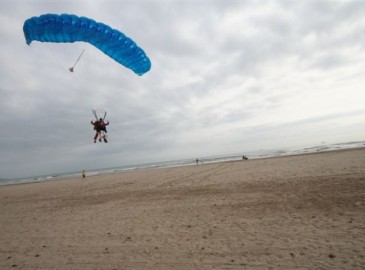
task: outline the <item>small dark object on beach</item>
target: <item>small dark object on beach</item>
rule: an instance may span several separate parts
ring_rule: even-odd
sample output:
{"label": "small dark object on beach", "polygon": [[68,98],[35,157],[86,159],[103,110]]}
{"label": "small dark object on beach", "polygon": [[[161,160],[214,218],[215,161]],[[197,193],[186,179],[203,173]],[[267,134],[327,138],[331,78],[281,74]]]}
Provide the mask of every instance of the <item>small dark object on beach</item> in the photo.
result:
{"label": "small dark object on beach", "polygon": [[336,256],[335,255],[330,253],[328,256],[330,258],[335,258]]}

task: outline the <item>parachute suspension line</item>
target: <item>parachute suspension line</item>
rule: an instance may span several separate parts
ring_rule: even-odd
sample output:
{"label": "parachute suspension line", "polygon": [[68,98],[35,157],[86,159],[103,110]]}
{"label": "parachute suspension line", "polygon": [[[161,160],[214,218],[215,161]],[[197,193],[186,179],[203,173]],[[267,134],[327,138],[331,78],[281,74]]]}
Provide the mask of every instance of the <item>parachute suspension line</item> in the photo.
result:
{"label": "parachute suspension line", "polygon": [[97,114],[95,110],[92,110],[93,113],[97,121],[98,121],[98,119]]}
{"label": "parachute suspension line", "polygon": [[80,55],[73,66],[69,68],[70,73],[71,72],[74,72],[74,69],[76,65],[80,59],[83,54],[85,50],[86,49],[83,49]]}
{"label": "parachute suspension line", "polygon": [[[98,116],[98,115],[95,109],[92,109],[92,112],[98,122],[99,118],[101,118],[101,115]],[[105,120],[107,113],[107,111],[105,111],[102,119]]]}
{"label": "parachute suspension line", "polygon": [[91,109],[92,112],[95,117],[96,120],[99,121],[99,119],[105,120],[107,115],[107,111],[102,109],[98,110],[100,109]]}

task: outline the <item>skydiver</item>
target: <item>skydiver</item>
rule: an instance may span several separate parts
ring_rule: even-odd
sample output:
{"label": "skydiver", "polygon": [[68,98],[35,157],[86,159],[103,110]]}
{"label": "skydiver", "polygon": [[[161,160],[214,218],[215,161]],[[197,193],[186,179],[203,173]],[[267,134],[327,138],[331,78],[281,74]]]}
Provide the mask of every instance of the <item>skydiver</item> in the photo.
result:
{"label": "skydiver", "polygon": [[109,122],[105,123],[103,119],[101,117],[99,120],[99,131],[103,130],[106,134],[107,133],[106,126],[107,125],[109,125]]}
{"label": "skydiver", "polygon": [[[96,143],[96,141],[97,137],[101,135],[100,131],[105,131],[103,132],[107,133],[106,126],[107,125],[109,125],[109,122],[105,123],[103,119],[101,117],[99,120],[95,121],[96,122],[91,121],[91,124],[94,125],[94,130],[96,130],[96,133],[94,137],[94,143]],[[107,141],[104,137],[104,140],[107,144]],[[101,138],[99,138],[100,143],[101,142]]]}
{"label": "skydiver", "polygon": [[98,120],[94,122],[92,120],[91,123],[94,127],[94,129],[96,132],[94,138],[94,143],[96,143],[96,140],[100,133],[99,127],[100,125],[100,120]]}
{"label": "skydiver", "polygon": [[[106,124],[102,118],[100,118],[99,121],[99,134],[101,134],[100,130],[101,131],[105,131],[103,132],[105,133],[103,137],[105,143],[109,142],[107,140],[107,132],[106,125],[109,125],[109,120]],[[101,143],[101,138],[99,140]]]}

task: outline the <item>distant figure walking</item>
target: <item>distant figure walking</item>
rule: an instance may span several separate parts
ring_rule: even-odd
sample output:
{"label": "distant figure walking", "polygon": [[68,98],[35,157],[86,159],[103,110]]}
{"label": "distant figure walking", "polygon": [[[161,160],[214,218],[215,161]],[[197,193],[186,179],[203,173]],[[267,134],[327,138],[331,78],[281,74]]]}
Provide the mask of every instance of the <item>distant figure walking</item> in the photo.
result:
{"label": "distant figure walking", "polygon": [[82,172],[82,177],[85,178],[86,176],[86,171],[84,169]]}
{"label": "distant figure walking", "polygon": [[198,165],[199,161],[197,157],[196,161],[196,165]]}

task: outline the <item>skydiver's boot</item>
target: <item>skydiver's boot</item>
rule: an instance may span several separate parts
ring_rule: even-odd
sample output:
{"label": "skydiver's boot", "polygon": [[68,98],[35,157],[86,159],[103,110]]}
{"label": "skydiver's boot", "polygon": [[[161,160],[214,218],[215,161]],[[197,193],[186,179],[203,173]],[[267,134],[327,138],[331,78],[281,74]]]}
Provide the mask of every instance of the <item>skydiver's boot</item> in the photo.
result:
{"label": "skydiver's boot", "polygon": [[104,137],[104,142],[107,143],[108,143],[107,139],[105,138]]}

